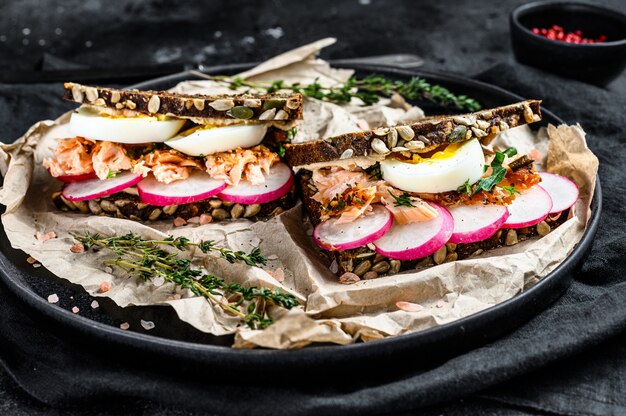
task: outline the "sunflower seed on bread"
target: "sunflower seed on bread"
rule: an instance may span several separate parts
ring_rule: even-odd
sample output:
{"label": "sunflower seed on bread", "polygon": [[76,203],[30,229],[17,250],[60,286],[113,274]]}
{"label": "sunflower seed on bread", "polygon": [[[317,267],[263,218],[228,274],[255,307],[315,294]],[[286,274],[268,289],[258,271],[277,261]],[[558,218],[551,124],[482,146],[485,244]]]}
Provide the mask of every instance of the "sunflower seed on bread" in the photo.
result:
{"label": "sunflower seed on bread", "polygon": [[174,93],[166,91],[150,91],[128,90],[86,86],[69,82],[64,84],[64,99],[84,104],[114,108],[118,110],[128,109],[150,115],[158,114],[172,116],[180,118],[220,118],[250,120],[256,120],[271,106],[279,116],[278,120],[294,120],[302,118],[302,105],[303,99],[301,94],[263,94],[259,95],[243,94],[190,95]]}

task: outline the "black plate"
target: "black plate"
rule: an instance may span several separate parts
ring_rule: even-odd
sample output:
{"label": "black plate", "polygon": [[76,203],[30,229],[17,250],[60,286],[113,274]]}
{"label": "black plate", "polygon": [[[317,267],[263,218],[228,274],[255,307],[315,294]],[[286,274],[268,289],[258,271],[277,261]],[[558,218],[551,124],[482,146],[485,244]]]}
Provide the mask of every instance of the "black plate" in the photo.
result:
{"label": "black plate", "polygon": [[[427,367],[439,360],[488,342],[510,331],[540,312],[561,295],[571,282],[573,275],[586,259],[598,226],[601,208],[601,188],[598,180],[592,206],[593,213],[584,236],[568,258],[546,277],[527,291],[488,309],[451,323],[417,333],[384,339],[380,341],[342,346],[316,346],[293,351],[253,350],[235,350],[228,347],[233,337],[217,337],[201,333],[178,319],[170,307],[139,307],[119,308],[109,299],[99,298],[100,308],[93,311],[89,306],[92,299],[81,287],[56,277],[42,268],[34,269],[25,262],[26,254],[11,248],[3,229],[0,233],[0,276],[9,288],[40,318],[48,319],[60,335],[91,345],[98,345],[123,353],[128,359],[140,355],[143,364],[158,363],[158,367],[178,372],[193,369],[230,370],[220,372],[222,380],[231,376],[240,378],[245,373],[289,373],[304,369],[311,375],[333,371],[335,381],[343,375],[354,377],[356,372],[381,378],[384,367],[393,373],[393,362],[406,362],[408,356],[415,365]],[[494,86],[456,76],[398,69],[382,66],[350,65],[361,75],[376,72],[391,78],[404,79],[416,75],[477,99],[486,107],[496,106],[522,100],[521,97]],[[133,86],[142,89],[167,89],[179,82],[198,77],[186,72],[149,81]],[[204,69],[210,73],[228,74],[248,69],[251,65],[232,65]],[[542,125],[563,123],[559,118],[544,109]],[[446,111],[428,102],[417,102],[429,115]],[[139,319],[153,320],[157,327],[148,333],[139,326]],[[57,293],[62,300],[58,305],[50,305],[46,299],[50,293]],[[118,328],[119,324],[125,321],[131,322],[131,330],[125,331]],[[82,309],[78,315],[69,311],[76,304]],[[364,364],[376,360],[376,372]]]}

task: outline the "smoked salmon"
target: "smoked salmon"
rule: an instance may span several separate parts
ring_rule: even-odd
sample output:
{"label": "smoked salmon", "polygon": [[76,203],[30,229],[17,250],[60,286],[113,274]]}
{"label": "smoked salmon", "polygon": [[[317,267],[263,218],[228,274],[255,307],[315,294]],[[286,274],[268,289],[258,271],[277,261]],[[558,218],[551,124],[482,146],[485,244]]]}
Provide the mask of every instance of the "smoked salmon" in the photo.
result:
{"label": "smoked salmon", "polygon": [[264,174],[269,174],[271,167],[280,161],[279,157],[264,146],[260,145],[247,149],[238,148],[231,151],[216,153],[205,157],[205,166],[206,170],[212,178],[225,180],[229,185],[237,185],[241,180],[246,180],[250,182],[254,185],[263,184],[265,180]]}
{"label": "smoked salmon", "polygon": [[69,175],[80,175],[92,173],[94,170],[91,155],[91,150],[95,143],[80,137],[74,137],[76,138],[59,139],[57,148],[54,151],[54,158],[45,158],[43,162],[43,166],[48,169],[53,177]]}

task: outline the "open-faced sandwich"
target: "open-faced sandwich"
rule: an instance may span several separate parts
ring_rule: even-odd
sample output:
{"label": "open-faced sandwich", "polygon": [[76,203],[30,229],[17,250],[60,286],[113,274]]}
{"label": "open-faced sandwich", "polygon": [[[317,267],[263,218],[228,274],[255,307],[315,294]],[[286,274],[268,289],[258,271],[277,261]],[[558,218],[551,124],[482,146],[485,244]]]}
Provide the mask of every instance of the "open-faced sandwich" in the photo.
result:
{"label": "open-faced sandwich", "polygon": [[541,120],[540,101],[533,100],[463,115],[428,118],[410,125],[402,125],[358,132],[306,143],[286,145],[286,160],[291,166],[300,168],[299,175],[304,203],[314,227],[313,239],[331,257],[331,270],[338,273],[342,282],[349,283],[365,278],[451,261],[481,253],[485,250],[504,245],[511,245],[537,234],[545,235],[567,218],[567,211],[578,198],[578,189],[574,183],[557,175],[537,172],[531,156],[518,154],[515,148],[500,149],[489,145],[496,135],[505,130]]}
{"label": "open-faced sandwich", "polygon": [[241,217],[259,219],[275,216],[295,203],[292,170],[279,159],[283,142],[293,133],[296,120],[302,117],[302,96],[298,94],[185,95],[162,91],[119,90],[65,83],[65,98],[82,104],[71,116],[69,126],[71,137],[60,139],[52,157],[44,160],[43,164],[54,177],[66,183],[62,191],[53,195],[54,205],[63,210],[73,210],[100,215],[110,215],[140,221],[170,218],[198,218],[203,222]]}

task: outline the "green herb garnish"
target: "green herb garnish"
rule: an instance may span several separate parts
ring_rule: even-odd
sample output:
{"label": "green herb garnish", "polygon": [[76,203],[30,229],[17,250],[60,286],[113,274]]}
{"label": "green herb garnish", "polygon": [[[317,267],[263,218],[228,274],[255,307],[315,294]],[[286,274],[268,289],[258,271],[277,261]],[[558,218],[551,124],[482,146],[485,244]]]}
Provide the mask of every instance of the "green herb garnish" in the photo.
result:
{"label": "green herb garnish", "polygon": [[468,178],[463,185],[462,185],[457,188],[457,192],[463,194],[465,193],[469,195],[472,195],[471,186],[469,178]]}
{"label": "green herb garnish", "polygon": [[286,132],[285,140],[290,143],[295,137],[297,133],[298,129],[295,126],[291,128]]}
{"label": "green herb garnish", "polygon": [[395,196],[389,189],[388,191],[389,193],[395,200],[394,206],[399,206],[414,207],[416,206],[412,204],[412,196],[406,192],[400,195],[401,196]]}
{"label": "green herb garnish", "polygon": [[107,173],[106,179],[111,179],[115,177],[119,172],[120,171],[113,171],[109,169]]}
{"label": "green herb garnish", "polygon": [[[495,152],[495,156],[490,165],[492,169],[492,173],[488,178],[483,178],[477,182],[476,186],[471,194],[473,195],[483,190],[490,192],[494,186],[495,186],[503,180],[506,174],[506,168],[502,166],[505,156],[511,157],[517,154],[517,150],[513,147],[509,147],[503,152]],[[485,171],[487,170],[487,166],[485,166]]]}
{"label": "green herb garnish", "polygon": [[370,180],[382,180],[382,173],[380,168],[380,164],[381,163],[377,162],[371,166],[370,167],[365,169],[366,174],[367,173]]}
{"label": "green herb garnish", "polygon": [[278,154],[280,158],[284,158],[286,151],[286,150],[282,143],[278,142],[275,150],[277,154]]}
{"label": "green herb garnish", "polygon": [[215,252],[230,262],[242,261],[249,265],[266,264],[266,259],[256,247],[249,254],[217,246],[210,240],[195,243],[184,237],[168,237],[162,240],[147,240],[134,233],[111,237],[103,237],[97,234],[87,234],[74,236],[87,249],[94,247],[106,248],[117,254],[119,258],[112,260],[105,260],[104,264],[117,266],[131,275],[140,276],[146,281],[160,276],[166,281],[173,283],[184,289],[188,289],[197,296],[202,296],[210,302],[239,317],[252,329],[263,329],[272,323],[272,319],[267,315],[266,305],[274,305],[290,309],[300,304],[293,295],[284,293],[279,289],[271,290],[267,288],[245,287],[236,283],[227,283],[223,278],[202,272],[193,266],[190,260],[164,250],[159,247],[166,246],[183,251],[195,246],[204,253]]}
{"label": "green herb garnish", "polygon": [[521,192],[516,190],[514,186],[502,186],[503,189],[509,192],[510,195],[517,194],[521,194]]}
{"label": "green herb garnish", "polygon": [[390,80],[380,75],[372,74],[363,78],[351,77],[343,85],[331,87],[324,86],[316,79],[312,84],[292,83],[292,84],[279,80],[269,82],[245,80],[237,77],[233,78],[226,76],[214,76],[209,78],[226,84],[232,89],[237,89],[243,87],[250,87],[246,92],[256,92],[273,93],[283,90],[288,90],[321,100],[343,104],[348,103],[354,98],[360,99],[366,105],[371,105],[377,103],[381,96],[388,97],[395,93],[399,94],[408,100],[425,99],[445,107],[451,107],[469,111],[477,111],[481,109],[481,105],[475,100],[464,95],[456,95],[446,88],[436,84],[431,84],[422,78],[415,76],[408,81]]}

